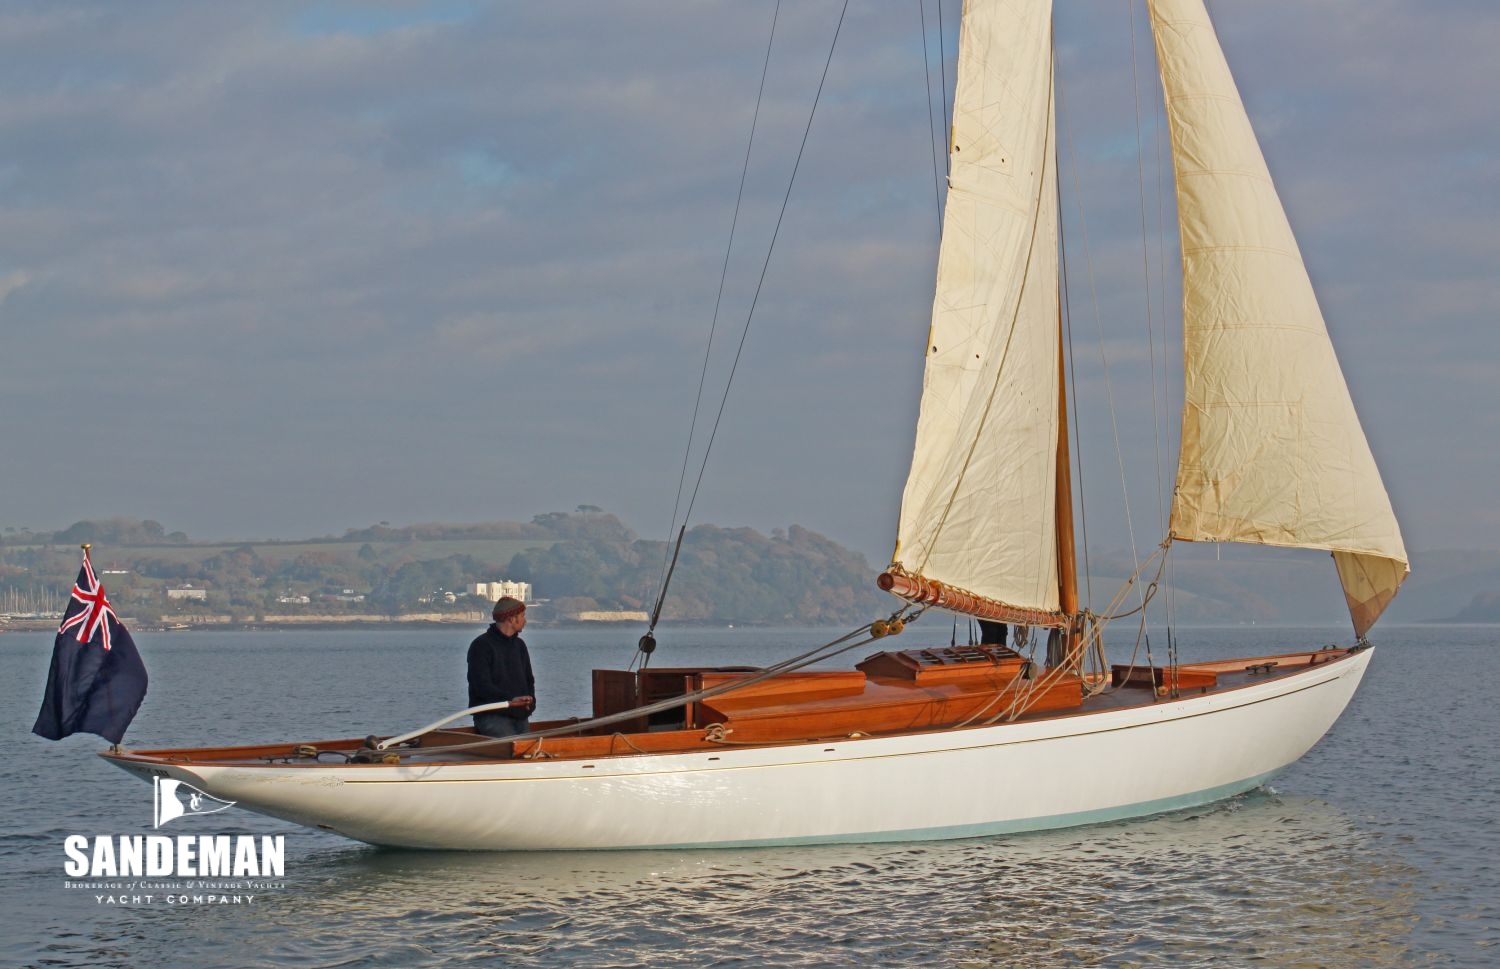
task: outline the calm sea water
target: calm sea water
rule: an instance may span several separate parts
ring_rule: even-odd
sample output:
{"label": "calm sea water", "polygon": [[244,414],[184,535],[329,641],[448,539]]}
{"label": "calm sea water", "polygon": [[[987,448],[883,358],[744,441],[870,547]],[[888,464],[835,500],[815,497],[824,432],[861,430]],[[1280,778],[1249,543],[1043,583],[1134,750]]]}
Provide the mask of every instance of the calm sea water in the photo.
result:
{"label": "calm sea water", "polygon": [[[285,833],[287,852],[285,885],[236,906],[101,905],[96,892],[65,888],[63,839],[68,835],[151,833],[151,789],[93,756],[104,742],[83,736],[52,744],[30,735],[51,649],[50,634],[0,634],[0,708],[12,749],[0,768],[0,916],[0,966],[77,966],[790,966],[1489,966],[1500,962],[1500,730],[1492,685],[1500,681],[1500,627],[1380,627],[1374,664],[1352,706],[1322,744],[1267,788],[1213,807],[1138,821],[1014,837],[898,845],[523,855],[408,852],[376,849],[234,810],[190,822],[210,833]],[[138,747],[393,733],[464,706],[463,656],[471,631],[429,628],[391,631],[142,633],[136,636],[152,675],[151,692],[126,741]],[[626,666],[636,631],[569,630],[528,628],[544,717],[586,712],[589,668]],[[833,638],[824,630],[667,630],[657,664],[764,662]],[[1196,656],[1273,652],[1339,640],[1338,630],[1257,628],[1183,632],[1184,650]],[[926,642],[947,641],[947,630],[928,629]]]}

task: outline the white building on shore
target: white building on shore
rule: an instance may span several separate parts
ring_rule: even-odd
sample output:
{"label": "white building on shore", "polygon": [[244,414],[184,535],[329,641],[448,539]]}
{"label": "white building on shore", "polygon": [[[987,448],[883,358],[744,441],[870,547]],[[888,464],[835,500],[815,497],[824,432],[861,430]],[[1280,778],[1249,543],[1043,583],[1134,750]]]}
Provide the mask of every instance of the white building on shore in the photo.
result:
{"label": "white building on shore", "polygon": [[515,598],[523,602],[532,602],[532,588],[530,583],[505,580],[496,581],[476,583],[469,588],[470,594],[493,602],[507,596]]}

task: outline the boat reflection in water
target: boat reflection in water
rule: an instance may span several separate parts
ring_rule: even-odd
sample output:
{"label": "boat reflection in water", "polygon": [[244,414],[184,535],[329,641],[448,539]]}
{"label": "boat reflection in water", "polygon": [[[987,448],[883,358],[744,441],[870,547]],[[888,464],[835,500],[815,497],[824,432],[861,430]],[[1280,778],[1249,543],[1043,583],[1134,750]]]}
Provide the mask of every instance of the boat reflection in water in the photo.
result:
{"label": "boat reflection in water", "polygon": [[[686,852],[656,851],[486,854],[334,849],[303,860],[301,867],[320,872],[320,889],[268,895],[262,915],[275,922],[337,926],[338,933],[284,939],[288,957],[392,958],[409,945],[413,957],[439,950],[449,958],[487,955],[506,965],[708,965],[720,960],[751,965],[826,965],[836,952],[848,963],[989,966],[1083,964],[1384,966],[1409,964],[1408,938],[1414,918],[1413,870],[1376,849],[1349,817],[1323,801],[1260,791],[1213,807],[1140,821],[1008,838],[893,845],[836,845]],[[403,927],[394,944],[390,926]]]}

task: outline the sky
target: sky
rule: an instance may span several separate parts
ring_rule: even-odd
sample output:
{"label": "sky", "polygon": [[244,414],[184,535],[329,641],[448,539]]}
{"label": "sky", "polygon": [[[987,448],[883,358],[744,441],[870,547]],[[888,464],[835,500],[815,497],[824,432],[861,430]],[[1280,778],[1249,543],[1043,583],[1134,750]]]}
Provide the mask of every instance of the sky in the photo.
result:
{"label": "sky", "polygon": [[[384,522],[521,520],[587,503],[612,511],[648,539],[669,533],[705,357],[708,361],[688,492],[748,315],[751,322],[691,521],[769,529],[799,523],[883,561],[888,556],[912,441],[938,238],[932,126],[943,77],[951,87],[957,3],[936,4],[851,2],[829,59],[840,2],[786,0],[767,61],[774,0],[710,2],[90,2],[13,0],[0,7],[0,528],[57,529],[87,517],[147,517],[198,539],[295,539]],[[1500,7],[1488,1],[1216,0],[1210,7],[1300,243],[1409,549],[1499,548],[1500,403],[1500,70]],[[1056,20],[1071,325],[1077,357],[1084,503],[1097,547],[1153,546],[1162,535],[1160,494],[1170,486],[1178,306],[1168,164],[1160,158],[1160,105],[1140,1],[1060,0]]]}

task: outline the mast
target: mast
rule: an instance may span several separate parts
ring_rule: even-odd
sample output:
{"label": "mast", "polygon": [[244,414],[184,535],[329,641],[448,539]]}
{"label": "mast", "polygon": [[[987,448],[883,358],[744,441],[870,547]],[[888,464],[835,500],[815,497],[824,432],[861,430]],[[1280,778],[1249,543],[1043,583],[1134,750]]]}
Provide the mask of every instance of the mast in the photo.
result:
{"label": "mast", "polygon": [[1072,656],[1078,632],[1077,618],[1079,606],[1071,484],[1066,375],[1061,309],[1059,300],[1058,327],[1058,439],[1056,455],[1056,501],[1055,510],[1060,610],[1068,620],[1063,632],[1065,656]]}

